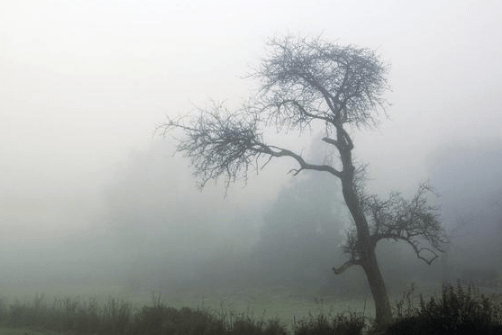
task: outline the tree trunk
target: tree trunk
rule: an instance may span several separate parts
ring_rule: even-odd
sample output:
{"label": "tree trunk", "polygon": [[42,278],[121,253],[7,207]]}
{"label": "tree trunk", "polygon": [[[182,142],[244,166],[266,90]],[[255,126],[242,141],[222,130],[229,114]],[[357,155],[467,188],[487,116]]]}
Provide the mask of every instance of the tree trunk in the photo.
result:
{"label": "tree trunk", "polygon": [[345,202],[354,220],[357,232],[359,263],[362,266],[367,278],[375,304],[376,322],[380,324],[389,324],[392,320],[392,313],[389,299],[386,287],[376,257],[376,245],[372,242],[368,223],[354,185],[354,169],[351,159],[350,151],[342,152],[341,153],[345,176],[341,178],[342,184],[342,189]]}
{"label": "tree trunk", "polygon": [[376,249],[372,248],[366,253],[367,259],[364,261],[362,266],[366,274],[373,298],[375,306],[376,322],[380,324],[389,324],[392,320],[392,314],[391,307],[386,287],[377,262],[375,250]]}
{"label": "tree trunk", "polygon": [[356,215],[352,214],[354,219],[358,234],[359,249],[361,265],[367,277],[368,282],[371,291],[375,306],[375,312],[376,322],[380,324],[389,324],[392,320],[392,313],[389,298],[383,277],[380,271],[376,256],[376,246],[371,241],[369,233],[369,227],[358,201],[357,200],[355,208],[353,202],[347,204],[350,210],[357,212]]}

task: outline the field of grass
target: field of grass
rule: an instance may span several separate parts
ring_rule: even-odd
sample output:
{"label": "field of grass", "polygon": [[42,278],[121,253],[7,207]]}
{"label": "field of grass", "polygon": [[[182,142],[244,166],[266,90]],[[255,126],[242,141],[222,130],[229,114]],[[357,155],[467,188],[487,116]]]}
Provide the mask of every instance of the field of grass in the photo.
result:
{"label": "field of grass", "polygon": [[164,291],[160,297],[164,303],[177,307],[187,306],[207,308],[211,310],[224,310],[250,314],[256,317],[272,318],[277,317],[285,323],[291,323],[296,319],[302,318],[312,314],[331,312],[335,314],[350,311],[365,312],[366,316],[372,317],[372,302],[371,297],[366,297],[342,298],[329,295],[320,295],[314,291],[284,287],[239,289],[193,290]]}
{"label": "field of grass", "polygon": [[[11,306],[16,305],[25,312],[25,306],[36,306],[28,318],[36,317],[41,318],[44,313],[48,319],[52,317],[48,311],[55,309],[61,310],[64,314],[73,314],[79,308],[85,310],[87,314],[92,314],[96,306],[108,306],[112,304],[114,309],[124,304],[133,313],[139,310],[144,306],[163,305],[180,309],[184,307],[206,311],[221,318],[231,319],[241,317],[261,321],[276,319],[289,331],[293,330],[294,324],[310,316],[316,316],[322,314],[329,314],[334,315],[346,312],[364,312],[366,316],[371,317],[372,304],[371,299],[362,297],[350,299],[346,298],[338,298],[328,295],[320,296],[318,292],[305,289],[281,287],[234,289],[230,288],[222,289],[183,287],[174,287],[153,291],[146,290],[140,291],[132,291],[122,287],[97,287],[89,288],[60,286],[56,288],[46,287],[43,294],[37,292],[31,288],[8,288],[9,295],[0,295],[0,309],[6,310]],[[0,334],[53,334],[46,332],[36,332],[31,329],[21,328],[10,329],[5,327],[0,329]],[[86,292],[97,292],[97,294],[90,294]],[[22,322],[15,326],[23,326]]]}
{"label": "field of grass", "polygon": [[[247,329],[245,334],[259,335],[264,334],[318,334],[311,330],[316,327],[334,327],[338,324],[352,326],[360,332],[336,332],[336,334],[360,334],[361,324],[371,325],[373,305],[371,297],[343,298],[328,295],[320,296],[314,291],[306,289],[279,287],[260,289],[198,289],[177,287],[159,292],[131,292],[124,289],[120,299],[109,296],[84,296],[62,297],[38,294],[28,299],[0,298],[0,334],[26,335],[83,334],[146,334],[170,334],[166,327],[178,327],[178,321],[186,334],[196,334],[195,327],[202,327],[206,334],[241,334],[239,327]],[[460,319],[469,319],[465,316],[472,314],[474,320],[502,322],[502,309],[499,301],[483,299],[477,292],[452,287],[447,290],[443,287],[443,299],[431,299],[428,304],[424,304],[429,298],[424,296],[421,306],[419,292],[432,293],[432,288],[416,289],[394,297],[395,312],[399,319],[426,315],[429,323],[438,321],[430,319],[442,313],[446,319],[458,320],[458,316],[444,311],[468,309]],[[419,307],[424,311],[417,314]],[[429,313],[429,308],[435,312]]]}
{"label": "field of grass", "polygon": [[[29,288],[25,290],[11,289],[8,296],[3,295],[4,304],[11,304],[15,302],[30,304],[38,297],[42,299],[44,304],[51,305],[55,299],[64,300],[68,299],[82,303],[92,300],[101,305],[106,303],[110,298],[130,303],[133,310],[156,303],[161,303],[178,309],[186,307],[211,311],[216,314],[236,314],[245,315],[255,319],[270,319],[277,318],[290,329],[295,321],[303,319],[311,315],[315,315],[331,313],[333,315],[346,312],[359,312],[370,318],[373,316],[373,303],[370,297],[339,298],[331,295],[320,295],[316,292],[304,289],[283,287],[235,289],[214,289],[174,288],[159,290],[146,290],[134,292],[122,287],[83,288],[60,287],[56,290],[47,289],[41,294]],[[96,294],[90,294],[86,292],[99,292]]]}
{"label": "field of grass", "polygon": [[1,327],[0,325],[0,334],[5,335],[61,335],[60,333],[51,331],[43,330],[33,330],[29,328],[13,328]]}

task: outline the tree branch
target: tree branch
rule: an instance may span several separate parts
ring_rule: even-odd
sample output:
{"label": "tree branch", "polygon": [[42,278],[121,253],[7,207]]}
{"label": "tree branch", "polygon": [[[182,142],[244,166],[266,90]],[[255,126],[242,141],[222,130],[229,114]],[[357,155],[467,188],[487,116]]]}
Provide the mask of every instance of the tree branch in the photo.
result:
{"label": "tree branch", "polygon": [[260,153],[267,154],[273,157],[288,157],[292,158],[300,165],[300,169],[293,169],[289,172],[293,172],[295,176],[296,175],[303,170],[314,170],[319,171],[328,172],[340,178],[342,174],[336,169],[328,165],[317,165],[308,163],[299,155],[287,149],[279,147],[256,142],[254,147],[249,149]]}
{"label": "tree branch", "polygon": [[[388,88],[385,76],[388,70],[387,65],[380,61],[375,53],[370,50],[351,46],[343,47],[326,43],[316,39],[307,41],[303,39],[297,41],[289,37],[282,39],[274,39],[270,42],[271,52],[270,57],[263,62],[261,67],[254,75],[263,80],[262,96],[264,100],[270,101],[272,105],[278,101],[286,101],[291,100],[302,101],[302,109],[307,112],[314,111],[308,118],[316,117],[320,119],[321,114],[332,125],[336,124],[341,125],[347,123],[358,126],[374,126],[376,122],[375,114],[381,108],[384,112],[386,103],[382,95]],[[300,119],[293,113],[287,113],[283,115],[278,111],[279,122],[284,124],[295,123]]]}
{"label": "tree branch", "polygon": [[[392,193],[387,200],[383,201],[376,196],[369,196],[364,199],[365,212],[370,220],[371,218],[373,233],[371,237],[374,244],[383,239],[388,239],[404,241],[412,247],[418,258],[430,265],[438,256],[438,252],[444,252],[443,244],[448,243],[446,235],[440,224],[437,213],[438,208],[428,205],[426,194],[432,191],[426,182],[419,185],[418,191],[410,201],[405,200],[399,193]],[[429,252],[432,256],[427,258],[422,255],[423,251]],[[420,247],[423,242],[428,243],[430,247]]]}
{"label": "tree branch", "polygon": [[340,178],[341,172],[329,165],[323,164],[313,164],[308,162],[300,155],[286,148],[266,144],[259,130],[259,119],[256,114],[248,109],[239,110],[232,113],[220,106],[213,106],[212,109],[204,110],[198,118],[185,122],[185,119],[172,120],[168,118],[168,122],[163,127],[165,132],[175,129],[181,129],[187,137],[178,141],[177,151],[182,153],[189,158],[194,169],[194,174],[201,179],[200,188],[204,187],[208,180],[224,177],[227,189],[231,182],[241,179],[247,180],[248,172],[252,169],[260,170],[269,163],[272,158],[289,157],[293,159],[299,164],[299,168],[289,171],[295,175],[304,170],[313,170],[327,172]]}
{"label": "tree branch", "polygon": [[346,262],[343,265],[337,268],[335,267],[332,268],[333,272],[337,275],[341,274],[346,271],[346,270],[352,266],[356,265],[360,265],[360,262],[354,260],[350,260]]}

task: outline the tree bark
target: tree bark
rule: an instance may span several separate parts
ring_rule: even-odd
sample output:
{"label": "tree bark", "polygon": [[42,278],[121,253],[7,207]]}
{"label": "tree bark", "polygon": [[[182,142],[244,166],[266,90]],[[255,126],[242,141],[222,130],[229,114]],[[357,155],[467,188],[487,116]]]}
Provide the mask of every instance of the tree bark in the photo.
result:
{"label": "tree bark", "polygon": [[375,318],[377,323],[382,324],[389,324],[392,320],[392,314],[391,307],[386,287],[381,273],[378,264],[376,257],[375,249],[374,248],[368,252],[367,257],[362,266],[367,277],[368,281],[375,305]]}
{"label": "tree bark", "polygon": [[390,323],[392,319],[392,315],[390,303],[386,287],[381,273],[379,267],[376,256],[376,245],[370,240],[369,227],[354,189],[353,181],[342,182],[344,198],[354,220],[356,226],[358,238],[358,248],[360,260],[360,264],[366,274],[375,305],[375,312],[376,322],[382,324],[386,324]]}
{"label": "tree bark", "polygon": [[357,247],[359,262],[365,272],[375,305],[375,318],[377,323],[382,324],[389,324],[392,320],[392,312],[386,286],[379,268],[376,256],[376,243],[372,241],[368,223],[355,187],[354,174],[355,169],[352,163],[351,148],[345,148],[339,151],[343,166],[343,170],[341,180],[344,199],[356,226],[358,243]]}

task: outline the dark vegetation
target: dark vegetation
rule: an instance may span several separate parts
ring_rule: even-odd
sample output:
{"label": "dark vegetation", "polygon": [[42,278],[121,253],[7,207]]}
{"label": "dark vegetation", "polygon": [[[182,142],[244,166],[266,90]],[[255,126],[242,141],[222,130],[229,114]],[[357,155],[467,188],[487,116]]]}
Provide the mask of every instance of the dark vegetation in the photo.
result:
{"label": "dark vegetation", "polygon": [[405,334],[427,334],[431,335],[448,334],[458,335],[463,334],[502,334],[502,304],[494,298],[486,297],[471,285],[464,287],[458,282],[456,286],[449,284],[444,284],[440,296],[431,297],[428,301],[421,295],[418,308],[413,308],[413,303],[409,295],[404,295],[402,300],[398,303],[395,310],[396,318],[394,322],[385,329],[374,329],[371,333],[392,335]]}
{"label": "dark vegetation", "polygon": [[419,335],[448,334],[502,334],[502,303],[493,297],[489,298],[481,294],[472,286],[465,287],[458,285],[444,284],[441,295],[432,297],[428,300],[421,295],[417,306],[413,300],[413,289],[404,294],[402,299],[395,304],[393,323],[384,327],[375,323],[369,324],[364,314],[353,312],[341,314],[321,313],[296,321],[289,327],[277,319],[264,320],[254,318],[248,315],[222,311],[218,312],[205,309],[184,308],[178,309],[168,306],[157,298],[152,305],[136,309],[129,303],[110,298],[105,304],[99,304],[93,298],[86,302],[73,299],[55,299],[52,303],[47,303],[43,296],[37,296],[32,303],[15,302],[9,305],[3,299],[0,305],[0,326],[12,328],[29,328],[41,331],[52,331],[64,334],[133,335],[168,335],[175,334],[194,335],[198,334],[213,335],[288,335],[338,335],[361,334],[367,325],[367,333],[374,335],[415,334]]}

